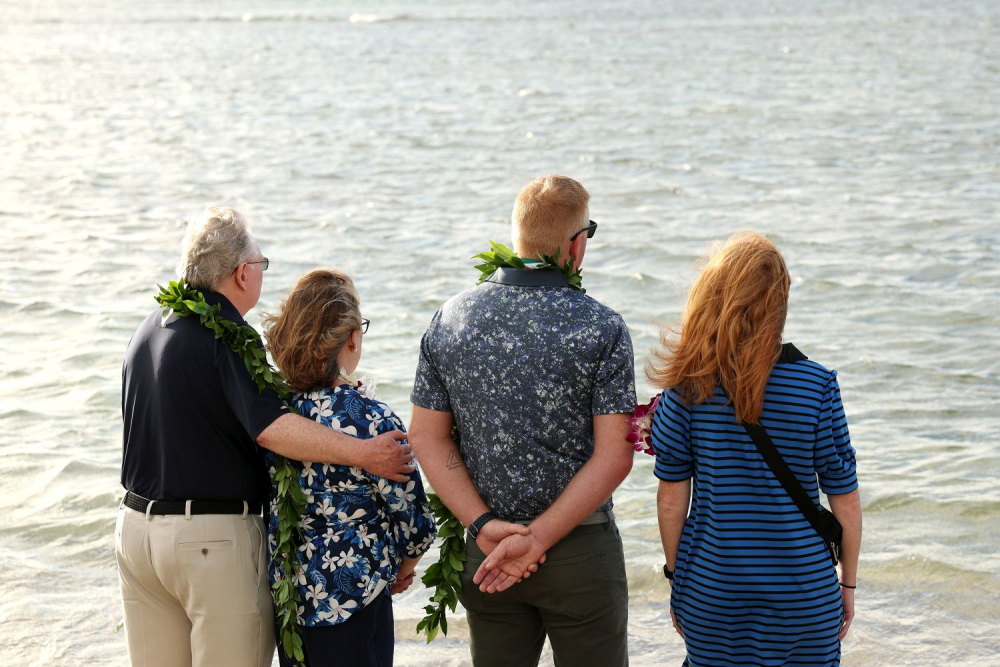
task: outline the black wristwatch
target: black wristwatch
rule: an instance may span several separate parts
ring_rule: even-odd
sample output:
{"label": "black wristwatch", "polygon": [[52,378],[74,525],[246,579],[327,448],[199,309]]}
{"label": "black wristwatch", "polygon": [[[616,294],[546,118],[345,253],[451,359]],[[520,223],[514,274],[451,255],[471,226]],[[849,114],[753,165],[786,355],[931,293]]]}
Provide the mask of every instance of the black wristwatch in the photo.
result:
{"label": "black wristwatch", "polygon": [[475,520],[469,527],[468,530],[471,537],[475,540],[483,526],[490,521],[496,518],[496,517],[493,513],[488,511]]}
{"label": "black wristwatch", "polygon": [[674,578],[674,572],[670,570],[667,564],[664,564],[663,569],[663,573],[665,578],[672,581]]}

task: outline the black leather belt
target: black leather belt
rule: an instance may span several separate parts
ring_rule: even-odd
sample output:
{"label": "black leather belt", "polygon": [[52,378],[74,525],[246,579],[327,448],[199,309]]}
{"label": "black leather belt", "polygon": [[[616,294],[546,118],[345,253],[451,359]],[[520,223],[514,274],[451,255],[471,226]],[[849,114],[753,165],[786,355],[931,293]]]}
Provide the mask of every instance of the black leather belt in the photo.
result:
{"label": "black leather belt", "polygon": [[[192,500],[190,510],[190,515],[221,514],[233,514],[242,515],[245,511],[249,514],[261,515],[262,504],[258,502],[245,502],[241,500]],[[149,514],[156,515],[187,515],[186,509],[187,501],[153,501],[128,491],[124,498],[124,505],[131,509],[144,513],[149,509]]]}

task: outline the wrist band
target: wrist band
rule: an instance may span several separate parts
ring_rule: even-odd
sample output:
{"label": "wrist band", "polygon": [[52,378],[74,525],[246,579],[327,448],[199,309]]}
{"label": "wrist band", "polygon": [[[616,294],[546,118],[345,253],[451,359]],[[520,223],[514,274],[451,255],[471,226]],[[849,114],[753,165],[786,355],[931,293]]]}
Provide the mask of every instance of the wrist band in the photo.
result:
{"label": "wrist band", "polygon": [[476,539],[482,527],[490,521],[497,517],[491,512],[486,512],[478,518],[470,525],[468,529],[470,536],[474,539]]}
{"label": "wrist band", "polygon": [[854,590],[858,587],[855,585],[853,586],[842,583],[839,585],[843,588]]}
{"label": "wrist band", "polygon": [[663,573],[665,578],[672,581],[674,578],[674,572],[669,569],[668,565],[664,564],[663,567]]}

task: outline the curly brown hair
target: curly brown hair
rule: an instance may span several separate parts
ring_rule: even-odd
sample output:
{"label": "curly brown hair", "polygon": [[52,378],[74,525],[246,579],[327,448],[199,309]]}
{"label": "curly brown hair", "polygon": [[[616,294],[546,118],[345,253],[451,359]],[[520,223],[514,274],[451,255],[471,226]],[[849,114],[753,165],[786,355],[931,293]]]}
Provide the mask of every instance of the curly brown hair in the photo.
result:
{"label": "curly brown hair", "polygon": [[265,315],[263,319],[268,351],[291,388],[298,392],[307,392],[335,386],[340,371],[337,358],[353,331],[361,328],[360,301],[352,280],[347,274],[337,269],[325,268],[311,271],[301,277],[281,304],[277,315]]}

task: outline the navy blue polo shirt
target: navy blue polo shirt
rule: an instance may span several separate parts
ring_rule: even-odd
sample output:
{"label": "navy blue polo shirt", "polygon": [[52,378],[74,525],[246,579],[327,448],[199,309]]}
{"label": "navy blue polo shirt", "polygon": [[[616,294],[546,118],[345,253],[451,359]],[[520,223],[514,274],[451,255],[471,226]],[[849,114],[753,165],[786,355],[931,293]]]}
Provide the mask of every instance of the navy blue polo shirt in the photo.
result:
{"label": "navy blue polo shirt", "polygon": [[[122,409],[124,418],[122,484],[126,489],[152,500],[244,500],[264,503],[268,496],[269,478],[256,437],[288,409],[273,391],[259,392],[242,359],[194,317],[171,317],[164,323],[160,309],[147,316],[130,341],[123,367]],[[223,317],[241,325],[247,325],[236,309],[221,293],[205,292],[206,302],[221,305]]]}

